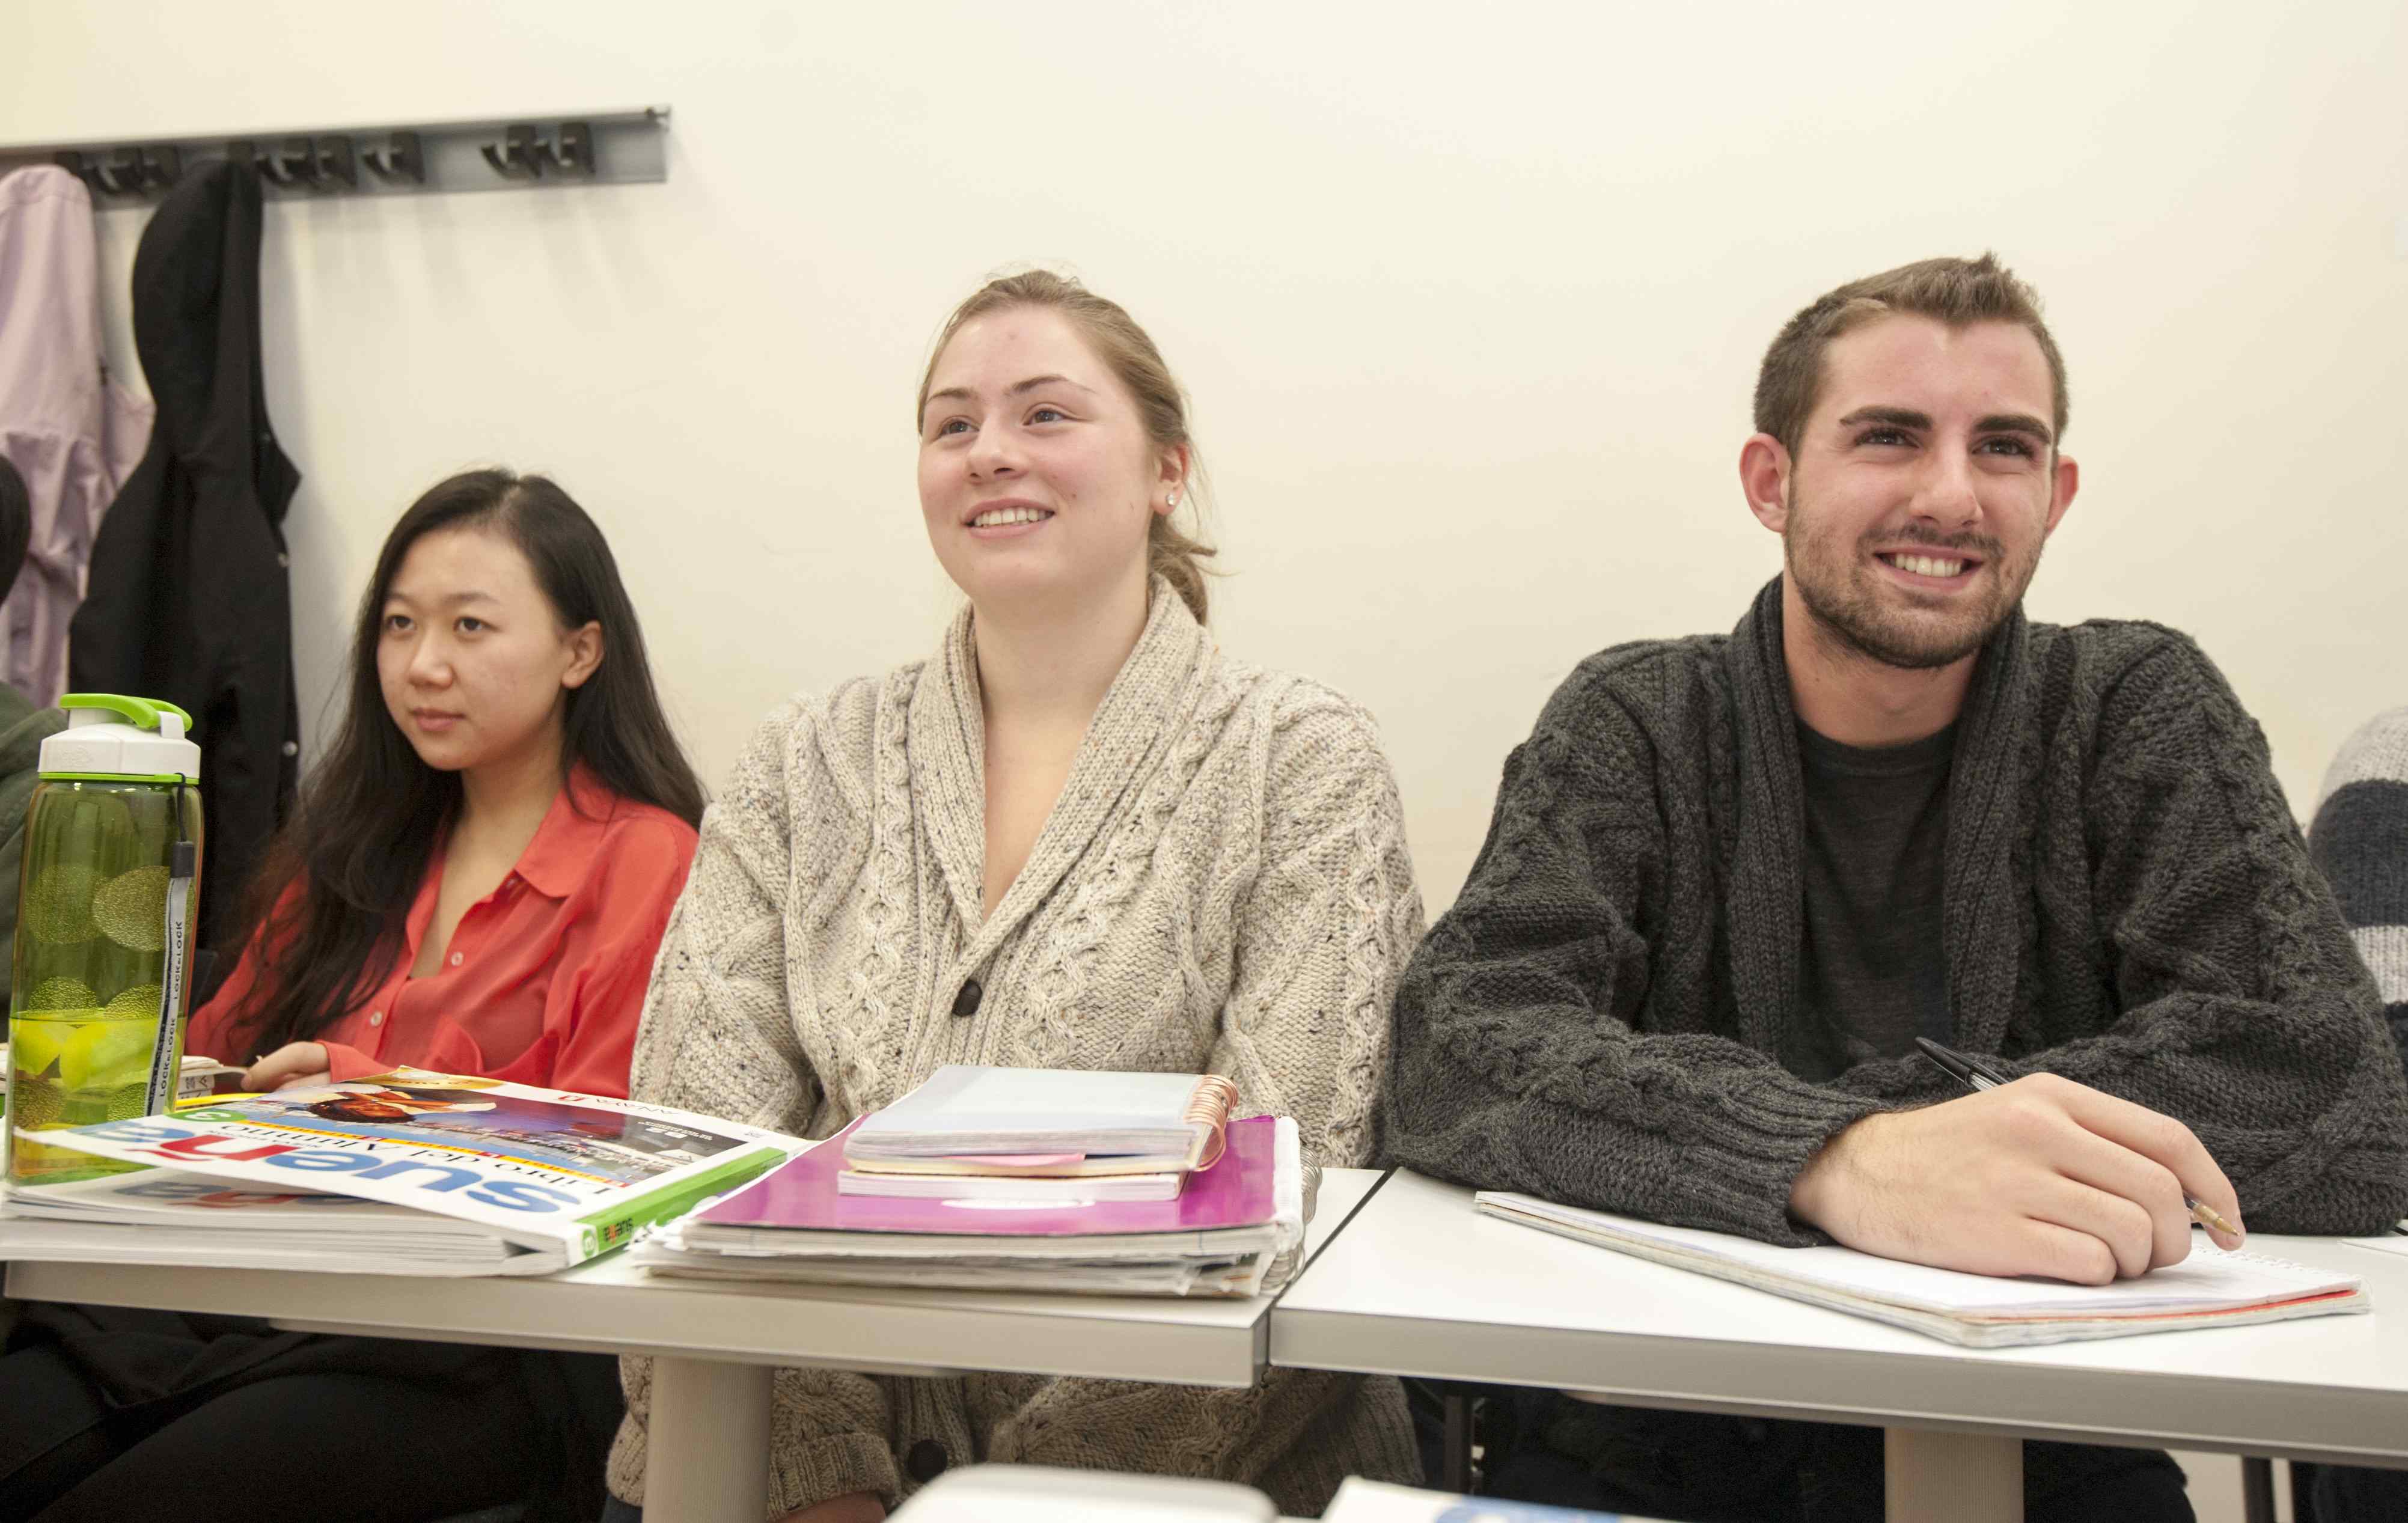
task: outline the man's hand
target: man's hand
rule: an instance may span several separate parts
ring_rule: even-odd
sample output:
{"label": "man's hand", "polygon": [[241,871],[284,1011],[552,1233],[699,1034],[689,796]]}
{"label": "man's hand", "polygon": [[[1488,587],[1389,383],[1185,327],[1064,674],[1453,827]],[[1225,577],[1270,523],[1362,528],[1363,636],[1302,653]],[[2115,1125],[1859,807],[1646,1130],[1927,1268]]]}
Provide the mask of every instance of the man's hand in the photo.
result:
{"label": "man's hand", "polygon": [[325,1045],[315,1041],[289,1043],[250,1066],[241,1083],[247,1091],[261,1092],[297,1085],[315,1086],[332,1083]]}
{"label": "man's hand", "polygon": [[[1790,1212],[1848,1246],[1886,1257],[1992,1275],[2036,1275],[2097,1286],[2177,1262],[2188,1253],[2191,1217],[2182,1200],[2186,1191],[2241,1226],[2236,1192],[2190,1129],[2164,1115],[2055,1075],[2042,1074],[1923,1109],[1868,1116],[1835,1135],[1799,1173],[1790,1194]],[[2240,1237],[2217,1232],[2219,1246],[2239,1247]]]}
{"label": "man's hand", "polygon": [[879,1496],[872,1492],[845,1493],[790,1512],[780,1518],[779,1523],[882,1523],[888,1515]]}

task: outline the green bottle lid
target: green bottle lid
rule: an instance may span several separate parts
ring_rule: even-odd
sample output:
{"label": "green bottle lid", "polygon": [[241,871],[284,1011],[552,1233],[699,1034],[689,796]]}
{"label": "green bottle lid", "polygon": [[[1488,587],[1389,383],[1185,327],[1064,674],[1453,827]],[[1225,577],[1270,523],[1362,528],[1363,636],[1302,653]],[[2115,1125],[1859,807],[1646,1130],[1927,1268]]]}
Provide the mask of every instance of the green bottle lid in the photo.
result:
{"label": "green bottle lid", "polygon": [[187,736],[193,720],[187,711],[163,700],[108,694],[69,694],[58,705],[69,714],[68,728],[43,740],[37,769],[43,778],[111,778],[165,783],[197,782],[201,751]]}

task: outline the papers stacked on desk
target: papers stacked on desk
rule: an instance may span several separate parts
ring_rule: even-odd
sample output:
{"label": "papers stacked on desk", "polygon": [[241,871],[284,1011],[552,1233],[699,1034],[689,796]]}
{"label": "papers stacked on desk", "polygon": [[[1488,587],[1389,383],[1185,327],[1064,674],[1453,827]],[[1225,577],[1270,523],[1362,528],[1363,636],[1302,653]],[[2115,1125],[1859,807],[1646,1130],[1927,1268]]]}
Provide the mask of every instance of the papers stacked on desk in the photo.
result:
{"label": "papers stacked on desk", "polygon": [[158,1263],[213,1268],[259,1268],[445,1276],[525,1273],[561,1267],[555,1257],[505,1240],[483,1227],[356,1197],[294,1189],[245,1188],[168,1170],[145,1170],[140,1173],[19,1189],[0,1217],[0,1257],[95,1263]]}
{"label": "papers stacked on desk", "polygon": [[647,1234],[634,1253],[651,1273],[717,1279],[1110,1294],[1243,1296],[1267,1293],[1283,1284],[1300,1253],[1309,1209],[1297,1130],[1289,1118],[1256,1117],[1227,1124],[1226,1147],[1168,1200],[914,1199],[847,1194],[838,1183],[862,1121],[716,1204]]}
{"label": "papers stacked on desk", "polygon": [[847,1133],[838,1187],[841,1194],[940,1200],[1165,1200],[1177,1198],[1190,1174],[1220,1156],[1236,1086],[1219,1075],[999,1068],[948,1064],[898,1101],[865,1117]]}
{"label": "papers stacked on desk", "polygon": [[476,1078],[399,1070],[350,1083],[187,1101],[173,1114],[40,1131],[43,1143],[91,1155],[93,1168],[67,1178],[9,1187],[0,1220],[0,1258],[160,1263],[425,1275],[544,1273],[626,1245],[640,1229],[755,1178],[809,1144],[774,1132],[663,1107]]}
{"label": "papers stacked on desk", "polygon": [[1785,1248],[1719,1232],[1666,1226],[1503,1192],[1478,1192],[1474,1206],[1481,1213],[1593,1244],[1912,1329],[1972,1348],[2019,1346],[2187,1329],[2272,1321],[2372,1309],[2361,1280],[2243,1251],[2229,1253],[2198,1240],[2183,1262],[2098,1287],[2043,1279],[1992,1277],[1888,1259],[1837,1246]]}

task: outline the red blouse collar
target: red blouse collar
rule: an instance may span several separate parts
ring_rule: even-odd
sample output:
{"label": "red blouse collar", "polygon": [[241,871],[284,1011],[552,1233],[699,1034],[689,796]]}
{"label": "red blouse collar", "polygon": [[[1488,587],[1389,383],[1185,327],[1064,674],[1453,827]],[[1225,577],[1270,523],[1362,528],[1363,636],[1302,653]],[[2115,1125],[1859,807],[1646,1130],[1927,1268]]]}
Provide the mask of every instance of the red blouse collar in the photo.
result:
{"label": "red blouse collar", "polygon": [[590,874],[595,857],[601,850],[608,825],[621,800],[580,763],[572,771],[515,867],[518,877],[552,899],[566,899]]}

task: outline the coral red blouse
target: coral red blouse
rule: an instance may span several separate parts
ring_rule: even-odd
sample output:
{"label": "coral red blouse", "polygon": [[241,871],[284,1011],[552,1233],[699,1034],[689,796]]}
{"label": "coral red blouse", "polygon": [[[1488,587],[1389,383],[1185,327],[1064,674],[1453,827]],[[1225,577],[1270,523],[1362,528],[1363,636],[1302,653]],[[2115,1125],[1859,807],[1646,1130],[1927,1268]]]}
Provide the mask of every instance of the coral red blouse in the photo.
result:
{"label": "coral red blouse", "polygon": [[[342,1082],[404,1065],[624,1099],[633,1044],[654,955],[696,848],[696,832],[674,813],[613,794],[580,767],[554,802],[510,875],[464,913],[437,971],[422,979],[408,976],[435,912],[445,855],[438,846],[407,919],[404,947],[382,985],[321,1032],[333,1079]],[[186,1050],[245,1065],[260,1055],[244,1050],[233,1019],[255,988],[260,970],[255,940],[223,986],[191,1020]]]}

